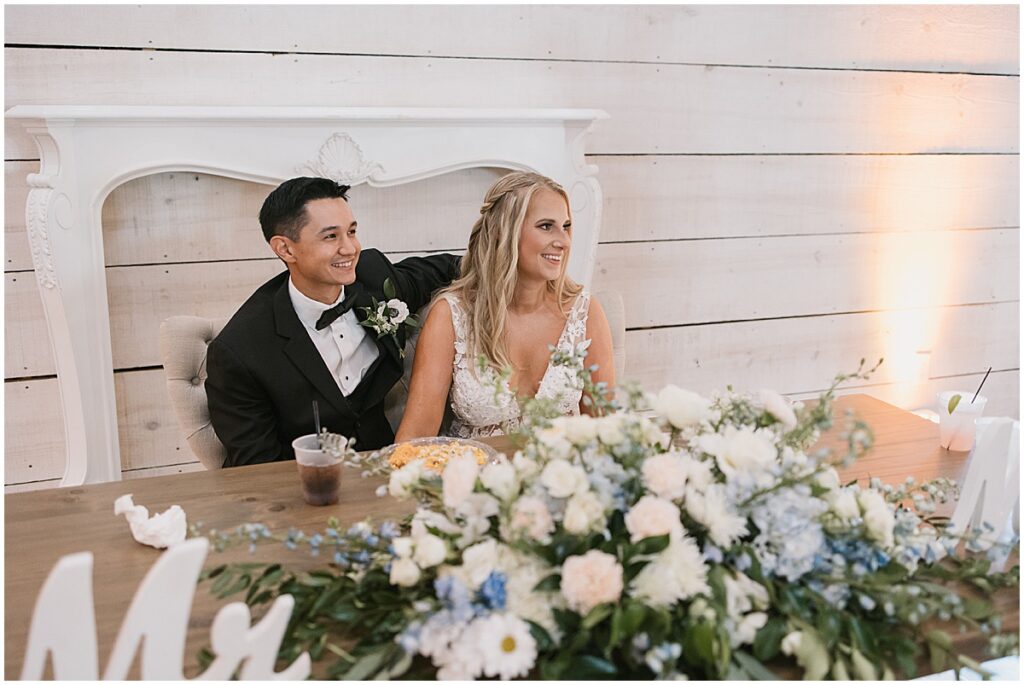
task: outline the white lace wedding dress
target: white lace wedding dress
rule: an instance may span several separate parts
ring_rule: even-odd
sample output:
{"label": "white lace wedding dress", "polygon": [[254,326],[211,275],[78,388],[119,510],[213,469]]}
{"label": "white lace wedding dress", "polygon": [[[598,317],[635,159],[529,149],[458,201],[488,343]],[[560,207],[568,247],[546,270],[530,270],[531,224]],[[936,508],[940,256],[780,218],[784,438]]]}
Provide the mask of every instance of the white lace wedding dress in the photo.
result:
{"label": "white lace wedding dress", "polygon": [[[522,419],[519,405],[506,380],[502,381],[498,393],[494,390],[499,375],[490,367],[478,378],[474,373],[475,360],[467,357],[467,317],[458,297],[451,293],[443,295],[451,309],[455,335],[455,352],[450,400],[454,418],[446,434],[454,437],[475,438],[505,434],[518,427]],[[549,364],[538,388],[536,397],[554,401],[564,415],[578,414],[583,384],[572,370]],[[570,352],[585,340],[590,297],[589,291],[582,291],[573,304],[556,347],[565,352]]]}

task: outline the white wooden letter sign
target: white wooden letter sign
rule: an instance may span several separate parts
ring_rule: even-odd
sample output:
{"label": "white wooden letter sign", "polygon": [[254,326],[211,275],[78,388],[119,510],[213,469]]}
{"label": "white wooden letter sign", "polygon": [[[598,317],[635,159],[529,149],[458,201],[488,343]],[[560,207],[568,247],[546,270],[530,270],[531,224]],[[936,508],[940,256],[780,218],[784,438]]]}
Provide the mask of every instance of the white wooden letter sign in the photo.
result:
{"label": "white wooden letter sign", "polygon": [[[145,680],[181,680],[189,614],[199,574],[207,554],[208,542],[204,537],[182,542],[163,553],[142,581],[123,620],[102,679],[125,680],[136,653],[141,648],[141,677]],[[99,680],[97,641],[92,588],[92,553],[86,552],[61,557],[45,581],[35,606],[21,676],[22,681],[42,679],[47,655],[52,653],[53,675],[56,680]],[[274,672],[274,664],[293,606],[292,596],[280,595],[260,623],[252,627],[249,608],[240,601],[221,608],[211,626],[211,645],[216,658],[197,680],[228,680],[239,669],[238,677],[244,680],[304,680],[310,673],[310,656],[305,652],[284,671]]]}

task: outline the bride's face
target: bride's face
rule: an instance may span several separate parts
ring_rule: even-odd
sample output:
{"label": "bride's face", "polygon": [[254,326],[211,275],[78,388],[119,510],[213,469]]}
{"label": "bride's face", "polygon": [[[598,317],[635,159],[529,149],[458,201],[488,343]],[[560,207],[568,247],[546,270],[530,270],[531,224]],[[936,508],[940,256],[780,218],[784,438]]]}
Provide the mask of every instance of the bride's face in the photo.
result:
{"label": "bride's face", "polygon": [[520,279],[551,281],[559,277],[568,259],[571,242],[571,221],[568,208],[562,196],[553,191],[543,188],[534,193],[529,204],[519,240],[518,248],[519,254],[517,268]]}

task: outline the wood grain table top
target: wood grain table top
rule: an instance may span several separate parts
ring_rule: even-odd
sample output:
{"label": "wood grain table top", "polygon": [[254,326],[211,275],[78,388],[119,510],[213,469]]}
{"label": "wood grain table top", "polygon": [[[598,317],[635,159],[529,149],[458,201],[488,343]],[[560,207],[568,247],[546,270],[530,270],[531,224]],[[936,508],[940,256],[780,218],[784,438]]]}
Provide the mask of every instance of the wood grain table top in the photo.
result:
{"label": "wood grain table top", "polygon": [[[290,461],[213,471],[194,472],[143,479],[5,495],[5,675],[9,680],[19,676],[35,599],[47,574],[62,555],[91,550],[94,555],[93,584],[101,669],[105,665],[124,614],[141,579],[161,552],[133,542],[125,518],[113,516],[114,500],[131,492],[135,502],[157,513],[176,503],[183,507],[191,524],[202,521],[204,530],[229,530],[244,522],[263,522],[275,533],[295,528],[311,533],[324,528],[328,517],[336,516],[344,527],[370,516],[377,521],[399,518],[414,511],[414,503],[376,497],[375,491],[384,479],[362,478],[355,472],[346,472],[338,505],[313,508],[302,501],[295,462]],[[876,477],[895,485],[911,475],[919,481],[941,476],[962,479],[968,454],[951,452],[938,447],[938,425],[863,394],[837,398],[835,426],[817,444],[844,449],[842,416],[851,409],[873,429],[876,444],[868,455],[840,473],[843,481]],[[186,676],[198,673],[195,655],[208,640],[210,622],[222,602],[211,597],[206,583],[196,591],[185,656]],[[277,561],[301,570],[325,564],[301,549],[292,552],[277,544],[264,544],[253,555],[239,548],[220,553],[211,550],[206,562],[207,567],[231,561]],[[1017,626],[1019,612],[1015,601],[1006,600],[1005,627]],[[512,447],[507,438],[487,440],[503,452]]]}

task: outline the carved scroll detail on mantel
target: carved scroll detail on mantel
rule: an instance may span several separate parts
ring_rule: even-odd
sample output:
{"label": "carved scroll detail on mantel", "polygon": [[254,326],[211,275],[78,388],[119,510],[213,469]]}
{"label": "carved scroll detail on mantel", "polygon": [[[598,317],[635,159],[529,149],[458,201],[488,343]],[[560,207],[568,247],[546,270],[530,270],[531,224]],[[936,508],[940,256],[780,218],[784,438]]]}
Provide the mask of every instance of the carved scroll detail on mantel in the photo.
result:
{"label": "carved scroll detail on mantel", "polygon": [[320,148],[317,159],[297,168],[298,173],[310,173],[314,176],[332,179],[338,183],[353,186],[368,181],[373,175],[385,171],[379,163],[364,160],[364,155],[360,147],[347,133],[336,132]]}
{"label": "carved scroll detail on mantel", "polygon": [[41,287],[51,289],[57,286],[51,246],[48,231],[48,208],[53,191],[53,177],[41,174],[28,174],[27,182],[31,189],[28,195],[26,210],[26,222],[31,254],[36,277]]}

